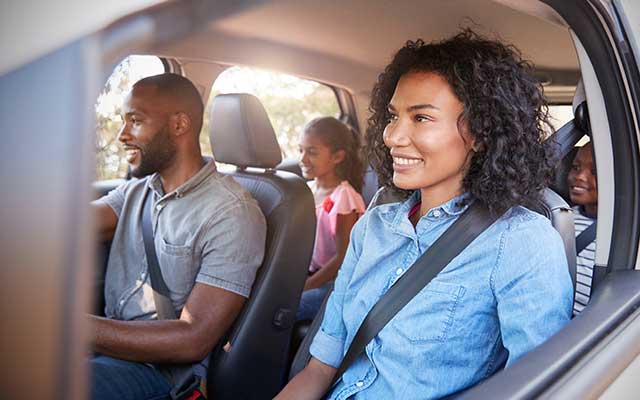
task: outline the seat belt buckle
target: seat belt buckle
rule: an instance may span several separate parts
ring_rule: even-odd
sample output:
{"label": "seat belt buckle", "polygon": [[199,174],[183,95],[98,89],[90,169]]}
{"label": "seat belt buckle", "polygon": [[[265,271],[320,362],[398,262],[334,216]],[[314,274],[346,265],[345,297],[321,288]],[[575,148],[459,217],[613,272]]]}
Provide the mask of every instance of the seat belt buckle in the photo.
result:
{"label": "seat belt buckle", "polygon": [[172,400],[205,400],[206,398],[200,390],[201,379],[194,374],[190,374],[184,379],[173,387],[169,393]]}

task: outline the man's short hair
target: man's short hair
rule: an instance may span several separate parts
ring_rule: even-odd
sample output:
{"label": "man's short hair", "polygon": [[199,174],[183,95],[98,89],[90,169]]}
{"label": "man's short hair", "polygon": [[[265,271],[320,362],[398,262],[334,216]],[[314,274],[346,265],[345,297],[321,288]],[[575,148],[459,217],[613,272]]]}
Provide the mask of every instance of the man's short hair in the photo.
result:
{"label": "man's short hair", "polygon": [[153,86],[158,90],[159,94],[171,98],[179,109],[189,115],[193,122],[195,130],[198,134],[201,129],[204,109],[204,105],[199,92],[193,83],[188,79],[180,75],[171,73],[164,73],[157,75],[151,76],[141,79],[134,84],[133,88],[141,86]]}

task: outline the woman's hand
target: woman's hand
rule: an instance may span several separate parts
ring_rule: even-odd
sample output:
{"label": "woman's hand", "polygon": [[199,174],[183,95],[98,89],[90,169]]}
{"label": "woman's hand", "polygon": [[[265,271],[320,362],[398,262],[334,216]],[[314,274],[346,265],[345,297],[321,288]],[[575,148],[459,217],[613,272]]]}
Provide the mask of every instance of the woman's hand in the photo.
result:
{"label": "woman's hand", "polygon": [[337,369],[325,364],[313,357],[312,357],[308,365],[288,383],[285,387],[275,398],[275,400],[311,400],[320,399],[329,388]]}

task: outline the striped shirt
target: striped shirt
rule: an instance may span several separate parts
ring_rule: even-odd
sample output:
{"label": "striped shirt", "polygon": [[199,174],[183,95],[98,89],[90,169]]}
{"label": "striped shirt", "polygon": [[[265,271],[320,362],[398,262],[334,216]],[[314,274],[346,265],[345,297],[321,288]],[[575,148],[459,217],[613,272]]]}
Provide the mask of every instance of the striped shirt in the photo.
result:
{"label": "striped shirt", "polygon": [[[593,275],[593,269],[595,261],[595,256],[596,244],[594,240],[581,251],[577,256],[576,291],[573,312],[574,316],[580,313],[587,304],[590,299]],[[596,222],[596,219],[591,218],[583,214],[581,206],[576,206],[572,208],[574,212],[574,219],[575,233],[576,237],[591,225]]]}

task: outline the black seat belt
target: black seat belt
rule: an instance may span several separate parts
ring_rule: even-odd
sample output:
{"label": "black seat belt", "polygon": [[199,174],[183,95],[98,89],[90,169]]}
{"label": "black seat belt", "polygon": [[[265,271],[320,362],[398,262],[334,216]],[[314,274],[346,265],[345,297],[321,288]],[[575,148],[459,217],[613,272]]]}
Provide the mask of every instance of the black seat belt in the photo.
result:
{"label": "black seat belt", "polygon": [[[167,319],[178,319],[169,296],[170,292],[162,275],[155,248],[152,218],[152,209],[153,197],[150,186],[146,191],[142,213],[142,229],[144,245],[157,316],[158,320]],[[199,389],[200,385],[200,379],[194,372],[193,368],[189,365],[173,365],[171,368],[171,379],[173,386],[169,394],[172,400],[193,399],[205,399]]]}
{"label": "black seat belt", "polygon": [[595,240],[596,234],[597,223],[595,222],[590,225],[576,237],[576,255],[579,255],[581,251],[585,249],[589,244]]}
{"label": "black seat belt", "polygon": [[476,201],[458,218],[408,270],[379,300],[369,312],[360,326],[346,354],[338,368],[330,389],[336,384],[346,370],[364,350],[366,346],[406,304],[410,302],[417,294],[478,236],[496,221],[499,216],[490,214],[488,210]]}

